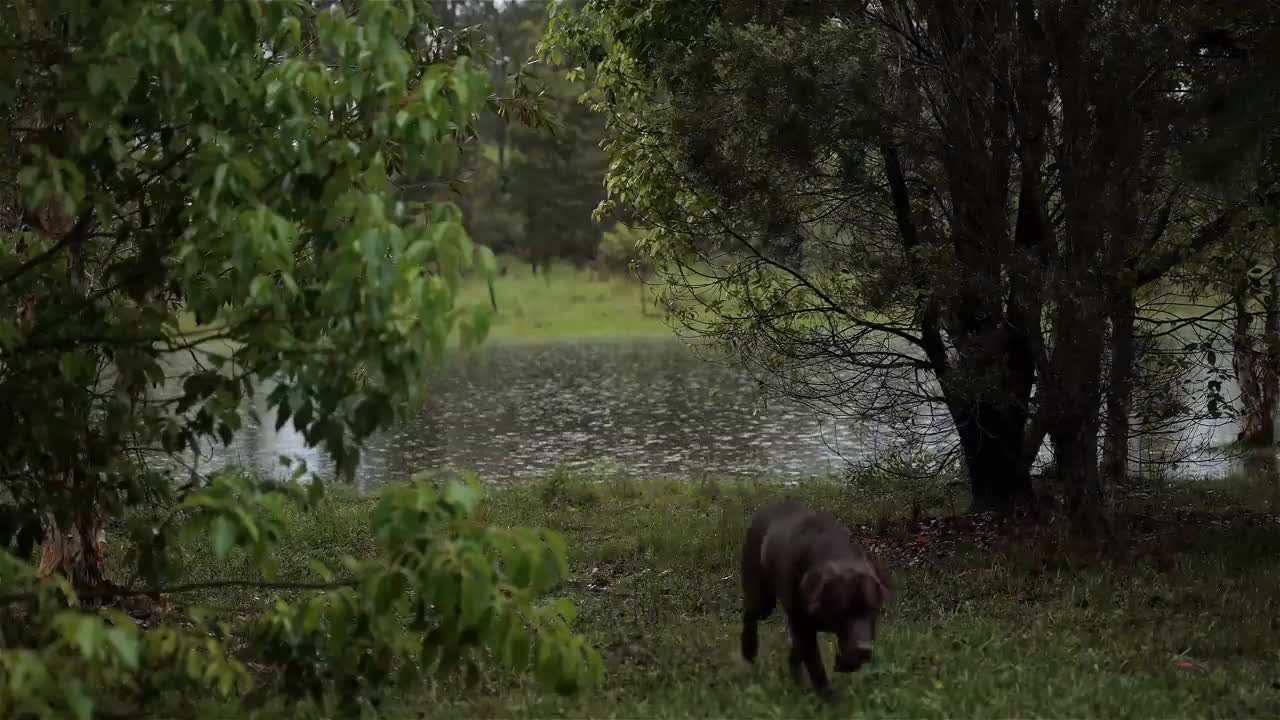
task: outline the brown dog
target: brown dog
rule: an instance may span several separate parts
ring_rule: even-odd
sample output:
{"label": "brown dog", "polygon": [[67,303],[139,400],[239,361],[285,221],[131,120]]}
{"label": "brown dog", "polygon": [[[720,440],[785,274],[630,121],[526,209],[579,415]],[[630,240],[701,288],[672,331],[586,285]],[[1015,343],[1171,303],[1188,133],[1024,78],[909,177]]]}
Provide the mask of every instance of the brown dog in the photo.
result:
{"label": "brown dog", "polygon": [[892,582],[886,569],[866,553],[832,514],[814,511],[796,500],[785,500],[759,510],[752,519],[743,548],[741,577],[744,597],[741,651],[746,662],[753,663],[758,650],[757,623],[770,615],[779,599],[785,612],[791,644],[788,664],[793,677],[798,678],[803,664],[818,694],[828,700],[831,691],[817,640],[818,631],[836,634],[839,649],[834,666],[837,672],[855,672],[871,659],[878,612],[892,596]]}

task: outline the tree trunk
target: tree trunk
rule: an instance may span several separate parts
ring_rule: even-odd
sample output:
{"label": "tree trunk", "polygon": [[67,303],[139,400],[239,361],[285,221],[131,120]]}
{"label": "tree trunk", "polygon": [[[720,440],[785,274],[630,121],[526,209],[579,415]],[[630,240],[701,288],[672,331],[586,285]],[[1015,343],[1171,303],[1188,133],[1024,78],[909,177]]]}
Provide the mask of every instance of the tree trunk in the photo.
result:
{"label": "tree trunk", "polygon": [[1105,343],[1104,319],[1097,305],[1075,297],[1059,304],[1055,325],[1054,377],[1052,383],[1052,412],[1049,430],[1058,476],[1065,493],[1067,510],[1078,530],[1091,534],[1103,529],[1103,485],[1098,463],[1099,405],[1101,400],[1102,354]]}
{"label": "tree trunk", "polygon": [[1103,452],[1103,479],[1109,484],[1123,483],[1129,475],[1128,459],[1135,353],[1135,299],[1132,289],[1116,294],[1109,316],[1111,330],[1110,351],[1111,359],[1107,388],[1106,409],[1106,428]]}
{"label": "tree trunk", "polygon": [[1269,285],[1266,308],[1264,335],[1265,360],[1261,382],[1262,396],[1262,407],[1258,410],[1262,420],[1260,440],[1269,446],[1275,443],[1275,416],[1277,400],[1280,396],[1280,236],[1277,236],[1273,250],[1273,264]]}
{"label": "tree trunk", "polygon": [[[37,572],[41,577],[60,572],[78,589],[98,587],[105,583],[106,515],[97,507],[95,490],[78,487],[73,473],[56,460],[45,466],[31,469],[38,477],[42,476],[48,490],[46,497],[66,497],[75,501],[75,506],[62,520],[67,526],[61,526],[53,513],[46,513]],[[67,215],[63,210],[62,200],[56,192],[43,206],[31,209],[32,231],[43,235],[52,243],[68,241],[69,278],[72,291],[82,299],[89,291],[85,270],[83,241],[93,214],[85,214],[78,220]],[[20,303],[19,311],[20,321],[28,326],[35,321],[34,296],[29,296]],[[36,119],[36,126],[48,130],[48,123],[42,115]],[[65,495],[56,491],[66,489]]]}
{"label": "tree trunk", "polygon": [[1249,310],[1249,285],[1246,281],[1239,284],[1234,292],[1235,322],[1233,337],[1233,364],[1240,392],[1242,411],[1237,441],[1246,446],[1265,446],[1274,443],[1274,417],[1278,385],[1276,364],[1280,358],[1276,347],[1280,342],[1280,306],[1277,302],[1277,292],[1280,288],[1280,273],[1273,271],[1270,277],[1270,293],[1266,302],[1266,317],[1261,344],[1251,331],[1252,319]]}
{"label": "tree trunk", "polygon": [[105,514],[99,511],[86,509],[75,513],[70,520],[69,527],[61,527],[52,513],[46,514],[46,525],[37,572],[42,577],[58,572],[67,577],[75,588],[82,589],[100,587],[106,583],[105,569],[106,523]]}
{"label": "tree trunk", "polygon": [[1095,535],[1104,528],[1103,517],[1103,488],[1097,460],[1098,417],[1096,412],[1082,414],[1068,413],[1059,418],[1050,431],[1050,437],[1054,447],[1055,462],[1059,479],[1066,492],[1066,504],[1069,515],[1077,528],[1089,535]]}
{"label": "tree trunk", "polygon": [[952,415],[959,435],[969,477],[971,493],[971,512],[1007,512],[1019,507],[1029,507],[1033,498],[1030,479],[1030,463],[1025,460],[1022,450],[1025,431],[1025,413],[1015,410],[1003,409],[991,403],[977,403],[975,408],[967,410],[965,405],[953,404]]}

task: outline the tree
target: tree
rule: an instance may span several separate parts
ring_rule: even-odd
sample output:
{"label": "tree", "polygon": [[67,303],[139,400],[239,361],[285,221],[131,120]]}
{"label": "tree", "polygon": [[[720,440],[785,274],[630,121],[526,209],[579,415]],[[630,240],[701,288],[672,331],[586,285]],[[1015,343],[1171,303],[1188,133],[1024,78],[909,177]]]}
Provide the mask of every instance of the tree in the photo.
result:
{"label": "tree", "polygon": [[[1233,298],[1236,319],[1233,336],[1234,368],[1240,386],[1244,413],[1238,440],[1246,445],[1270,446],[1275,443],[1275,417],[1277,402],[1280,398],[1280,250],[1274,241],[1264,274],[1266,280],[1265,291],[1250,292],[1258,283],[1259,277],[1250,272],[1237,283]],[[1252,331],[1254,315],[1249,306],[1254,294],[1261,295],[1263,327],[1261,334]]]}
{"label": "tree", "polygon": [[520,255],[531,262],[535,271],[559,257],[579,263],[593,259],[602,231],[592,221],[591,210],[604,198],[605,155],[599,146],[604,133],[602,118],[575,101],[584,89],[582,83],[567,82],[560,73],[535,59],[535,50],[549,4],[544,0],[496,3],[492,0],[458,0],[447,4],[453,27],[475,39],[499,95],[520,97],[520,82],[537,87],[538,93],[525,96],[552,119],[553,131],[527,129],[517,116],[529,106],[513,104],[513,113],[496,113],[483,117],[477,126],[481,142],[470,146],[461,170],[467,181],[458,194],[466,223],[473,236],[499,251]]}
{"label": "tree", "polygon": [[[591,0],[580,14],[563,9],[551,20],[548,55],[590,67],[597,105],[609,118],[610,198],[656,229],[648,250],[661,264],[679,321],[734,353],[782,391],[831,412],[895,420],[902,432],[918,432],[920,416],[944,409],[940,431],[953,432],[967,469],[975,508],[1006,508],[1030,498],[1030,464],[1047,436],[1075,519],[1087,525],[1097,520],[1103,497],[1097,455],[1108,356],[1121,355],[1136,292],[1225,236],[1251,206],[1273,201],[1275,189],[1261,180],[1246,192],[1216,193],[1187,178],[1180,165],[1192,140],[1215,130],[1199,103],[1223,61],[1202,51],[1208,17],[1173,3],[1031,2],[721,2]],[[1191,198],[1203,215],[1176,211]]]}
{"label": "tree", "polygon": [[[231,439],[256,378],[276,381],[266,405],[334,459],[341,479],[351,476],[364,439],[402,414],[423,393],[421,378],[456,332],[467,346],[484,338],[488,310],[455,304],[460,277],[471,266],[493,273],[493,254],[474,247],[451,203],[403,194],[396,185],[409,176],[449,177],[474,133],[474,116],[492,104],[486,70],[434,22],[428,1],[116,3],[11,0],[0,4],[0,148],[10,173],[0,185],[0,354],[0,504],[16,515],[45,520],[43,574],[0,552],[6,605],[30,606],[19,633],[0,640],[0,711],[90,717],[94,693],[147,692],[139,678],[187,653],[186,681],[239,688],[240,672],[215,642],[168,627],[143,635],[129,621],[74,609],[78,601],[162,591],[173,579],[177,533],[193,526],[206,530],[218,554],[246,546],[269,570],[271,543],[281,530],[270,511],[300,488],[263,486],[232,475],[173,474],[155,460],[198,451],[202,438]],[[454,523],[474,507],[475,491],[454,486],[441,494],[422,486],[387,496],[375,521],[388,556],[327,588],[351,593],[310,597],[276,638],[325,683],[404,666],[426,647],[455,661],[481,643],[519,669],[530,666],[527,646],[512,656],[504,649],[531,635],[548,638],[535,660],[544,679],[566,688],[592,669],[591,655],[559,619],[512,628],[556,574],[541,569],[564,561],[554,539]],[[138,519],[131,531],[142,588],[118,588],[105,573],[106,523]],[[432,596],[433,610],[410,649],[401,614],[442,586],[444,577],[463,599]],[[355,632],[351,646],[318,657],[377,665],[317,665],[314,644],[324,631]],[[168,391],[166,360],[178,352],[196,360]],[[447,564],[423,547],[454,548]],[[139,510],[158,506],[162,520],[151,522]],[[315,477],[306,493],[314,500],[324,487]]]}

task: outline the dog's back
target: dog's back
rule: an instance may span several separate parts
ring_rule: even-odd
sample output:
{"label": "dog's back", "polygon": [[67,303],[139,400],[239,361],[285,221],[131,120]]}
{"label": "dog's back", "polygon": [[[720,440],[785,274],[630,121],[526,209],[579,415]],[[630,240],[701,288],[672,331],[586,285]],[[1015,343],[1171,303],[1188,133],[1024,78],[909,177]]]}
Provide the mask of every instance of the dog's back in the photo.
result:
{"label": "dog's back", "polygon": [[[778,555],[778,548],[789,545],[782,538],[788,536],[803,521],[813,515],[813,511],[801,502],[787,499],[762,508],[753,515],[742,550],[742,571],[741,576],[745,597],[760,595],[762,600],[768,599],[767,608],[761,607],[763,617],[767,617],[773,606],[774,585],[770,570]],[[770,554],[770,544],[774,550]]]}
{"label": "dog's back", "polygon": [[852,542],[848,532],[832,513],[815,511],[798,500],[787,499],[762,508],[753,517],[743,549],[742,572],[744,596],[759,595],[758,610],[761,618],[768,617],[778,599],[787,607],[793,604],[790,590],[798,590],[799,580],[796,574],[824,559],[862,555],[860,549]]}

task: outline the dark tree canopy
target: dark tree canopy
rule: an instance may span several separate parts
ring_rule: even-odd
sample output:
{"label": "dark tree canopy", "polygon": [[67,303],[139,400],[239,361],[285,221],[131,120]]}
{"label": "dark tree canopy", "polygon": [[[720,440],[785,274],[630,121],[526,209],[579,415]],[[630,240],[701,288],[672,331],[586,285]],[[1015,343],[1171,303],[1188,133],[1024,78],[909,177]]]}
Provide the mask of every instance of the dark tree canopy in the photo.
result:
{"label": "dark tree canopy", "polygon": [[562,12],[552,23],[553,51],[591,65],[599,105],[610,119],[610,202],[637,213],[658,230],[649,251],[662,262],[678,321],[733,351],[786,392],[843,414],[899,419],[902,432],[917,433],[921,402],[945,409],[945,428],[954,431],[979,507],[1003,507],[1029,495],[1031,462],[1047,435],[1077,518],[1093,516],[1102,498],[1097,453],[1108,362],[1136,292],[1225,237],[1253,205],[1269,203],[1276,193],[1265,173],[1245,168],[1226,191],[1184,171],[1188,154],[1219,134],[1209,99],[1235,59],[1206,52],[1208,29],[1224,20],[1213,6],[1181,2],[773,2],[734,0],[716,2],[591,0],[580,14]]}

